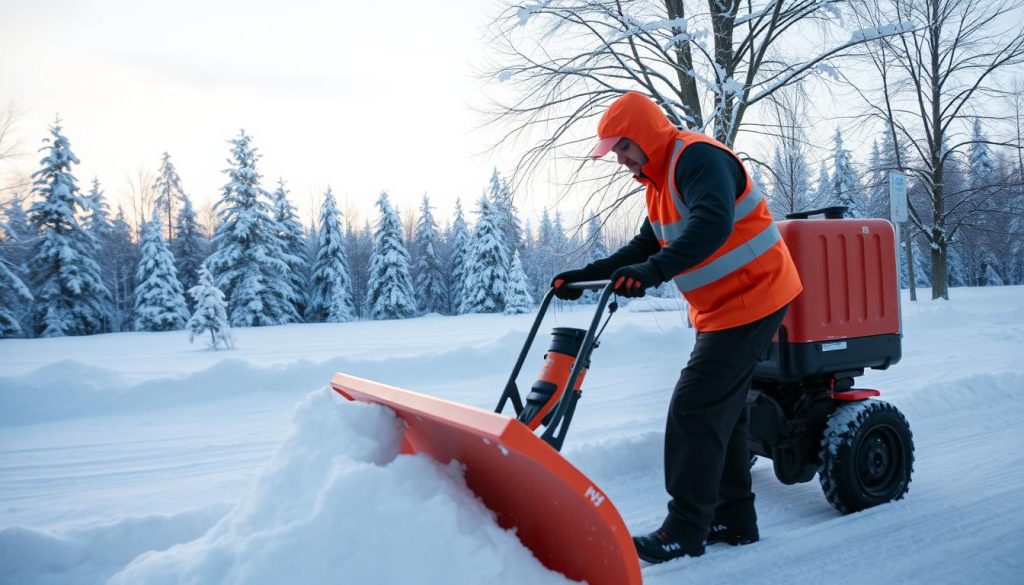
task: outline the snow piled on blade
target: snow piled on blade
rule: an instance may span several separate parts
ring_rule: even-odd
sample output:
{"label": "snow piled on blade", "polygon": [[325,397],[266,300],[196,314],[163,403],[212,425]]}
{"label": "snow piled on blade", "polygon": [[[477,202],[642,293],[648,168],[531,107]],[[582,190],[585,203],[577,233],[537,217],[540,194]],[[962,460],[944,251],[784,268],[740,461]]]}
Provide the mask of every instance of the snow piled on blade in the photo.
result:
{"label": "snow piled on blade", "polygon": [[146,583],[150,585],[180,583],[200,584],[359,583],[570,583],[567,579],[542,567],[512,533],[498,527],[492,514],[468,491],[458,465],[443,466],[423,455],[399,455],[403,425],[392,411],[381,406],[346,402],[327,388],[310,394],[295,410],[292,431],[251,490],[214,528],[194,541],[141,556],[109,581],[113,584]]}

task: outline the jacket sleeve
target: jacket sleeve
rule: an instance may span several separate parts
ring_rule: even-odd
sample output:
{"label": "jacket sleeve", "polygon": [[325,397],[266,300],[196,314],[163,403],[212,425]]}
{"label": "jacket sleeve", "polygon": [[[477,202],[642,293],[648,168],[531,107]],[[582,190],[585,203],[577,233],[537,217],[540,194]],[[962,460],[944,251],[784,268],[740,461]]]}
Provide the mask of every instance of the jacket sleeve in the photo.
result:
{"label": "jacket sleeve", "polygon": [[608,279],[615,270],[624,266],[640,263],[646,261],[661,248],[660,244],[648,219],[645,219],[639,233],[628,243],[608,257],[591,263],[585,268],[594,270],[598,278]]}
{"label": "jacket sleeve", "polygon": [[678,237],[652,256],[647,261],[657,269],[665,282],[681,272],[700,264],[724,244],[732,232],[735,202],[745,189],[746,177],[742,168],[732,155],[711,144],[700,143],[687,148],[677,163],[674,175],[680,194],[689,210],[689,214]]}

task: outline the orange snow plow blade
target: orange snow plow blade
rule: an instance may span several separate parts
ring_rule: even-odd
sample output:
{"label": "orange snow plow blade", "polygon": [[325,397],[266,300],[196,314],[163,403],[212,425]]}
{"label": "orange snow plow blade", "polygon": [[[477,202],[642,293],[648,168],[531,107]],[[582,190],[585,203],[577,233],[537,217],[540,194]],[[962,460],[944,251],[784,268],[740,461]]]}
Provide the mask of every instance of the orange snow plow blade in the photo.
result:
{"label": "orange snow plow blade", "polygon": [[343,374],[336,374],[332,381],[333,389],[350,400],[380,404],[392,408],[407,425],[403,446],[405,453],[425,453],[444,464],[454,459],[464,465],[466,485],[496,514],[500,527],[515,530],[518,537],[545,566],[574,580],[585,581],[591,585],[629,585],[642,583],[639,562],[629,533],[619,513],[599,488],[524,424],[506,416]]}

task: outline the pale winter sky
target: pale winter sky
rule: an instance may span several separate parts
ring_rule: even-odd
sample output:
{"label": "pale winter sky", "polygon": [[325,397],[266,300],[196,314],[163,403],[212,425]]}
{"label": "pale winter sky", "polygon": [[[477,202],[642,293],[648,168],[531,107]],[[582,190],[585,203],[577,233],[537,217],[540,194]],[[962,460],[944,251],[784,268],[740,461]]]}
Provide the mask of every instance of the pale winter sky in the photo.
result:
{"label": "pale winter sky", "polygon": [[354,2],[331,0],[245,1],[53,0],[43,2],[0,0],[0,107],[12,101],[22,113],[16,131],[28,155],[0,172],[34,172],[48,126],[59,112],[64,130],[81,162],[75,172],[84,190],[96,175],[114,200],[128,191],[128,177],[143,168],[156,172],[162,152],[169,152],[187,191],[200,205],[219,196],[231,146],[226,142],[244,128],[263,156],[258,166],[267,189],[283,176],[304,218],[330,184],[338,198],[376,217],[372,204],[381,190],[388,190],[399,209],[410,209],[429,193],[441,218],[449,218],[457,195],[470,211],[496,165],[505,169],[517,153],[487,154],[496,131],[478,129],[482,118],[470,107],[484,104],[480,81],[476,80],[486,26],[497,5],[481,0]]}
{"label": "pale winter sky", "polygon": [[[244,127],[262,156],[258,167],[269,190],[283,176],[304,221],[318,208],[324,189],[330,185],[352,220],[376,219],[375,200],[386,189],[401,212],[412,211],[427,192],[442,223],[450,219],[456,196],[470,212],[496,166],[507,173],[526,147],[521,143],[491,154],[487,151],[504,135],[501,128],[481,129],[484,119],[478,112],[498,84],[485,85],[476,75],[485,69],[487,23],[503,5],[499,0],[471,0],[360,2],[329,0],[179,0],[175,2],[144,0],[0,0],[0,108],[12,103],[22,113],[15,131],[27,156],[0,164],[0,187],[11,177],[38,169],[38,149],[57,113],[81,165],[74,170],[83,190],[98,176],[114,205],[130,193],[130,183],[141,169],[155,174],[163,152],[169,152],[186,189],[200,209],[220,196],[232,138]],[[855,118],[863,106],[849,90],[832,83],[813,91],[815,140],[819,147],[812,161],[812,175],[829,151],[835,124]],[[533,217],[554,204],[567,173],[550,165],[516,194],[520,212]],[[861,162],[876,134],[871,127],[845,133],[847,146]],[[577,217],[588,188],[580,186],[560,208],[569,226]],[[740,150],[758,150],[764,139],[752,132],[741,139]]]}

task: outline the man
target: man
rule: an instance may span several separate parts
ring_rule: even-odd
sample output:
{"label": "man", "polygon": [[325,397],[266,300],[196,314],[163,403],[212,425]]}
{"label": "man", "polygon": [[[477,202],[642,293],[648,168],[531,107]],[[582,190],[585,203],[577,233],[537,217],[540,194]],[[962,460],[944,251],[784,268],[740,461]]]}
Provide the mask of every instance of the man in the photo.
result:
{"label": "man", "polygon": [[597,159],[612,151],[646,189],[647,216],[637,237],[609,257],[555,276],[552,285],[560,299],[578,298],[581,291],[565,288],[566,283],[611,278],[615,293],[627,297],[643,296],[646,289],[672,280],[689,302],[691,320],[697,330],[695,346],[674,390],[667,419],[665,439],[665,484],[670,497],[667,516],[659,530],[633,538],[640,558],[653,564],[682,556],[700,556],[710,543],[751,544],[759,539],[750,474],[745,400],[757,359],[766,351],[790,303],[802,290],[796,269],[761,194],[737,156],[723,144],[704,135],[676,129],[655,103],[639,93],[628,93],[609,105],[598,126],[599,141],[590,156]]}

